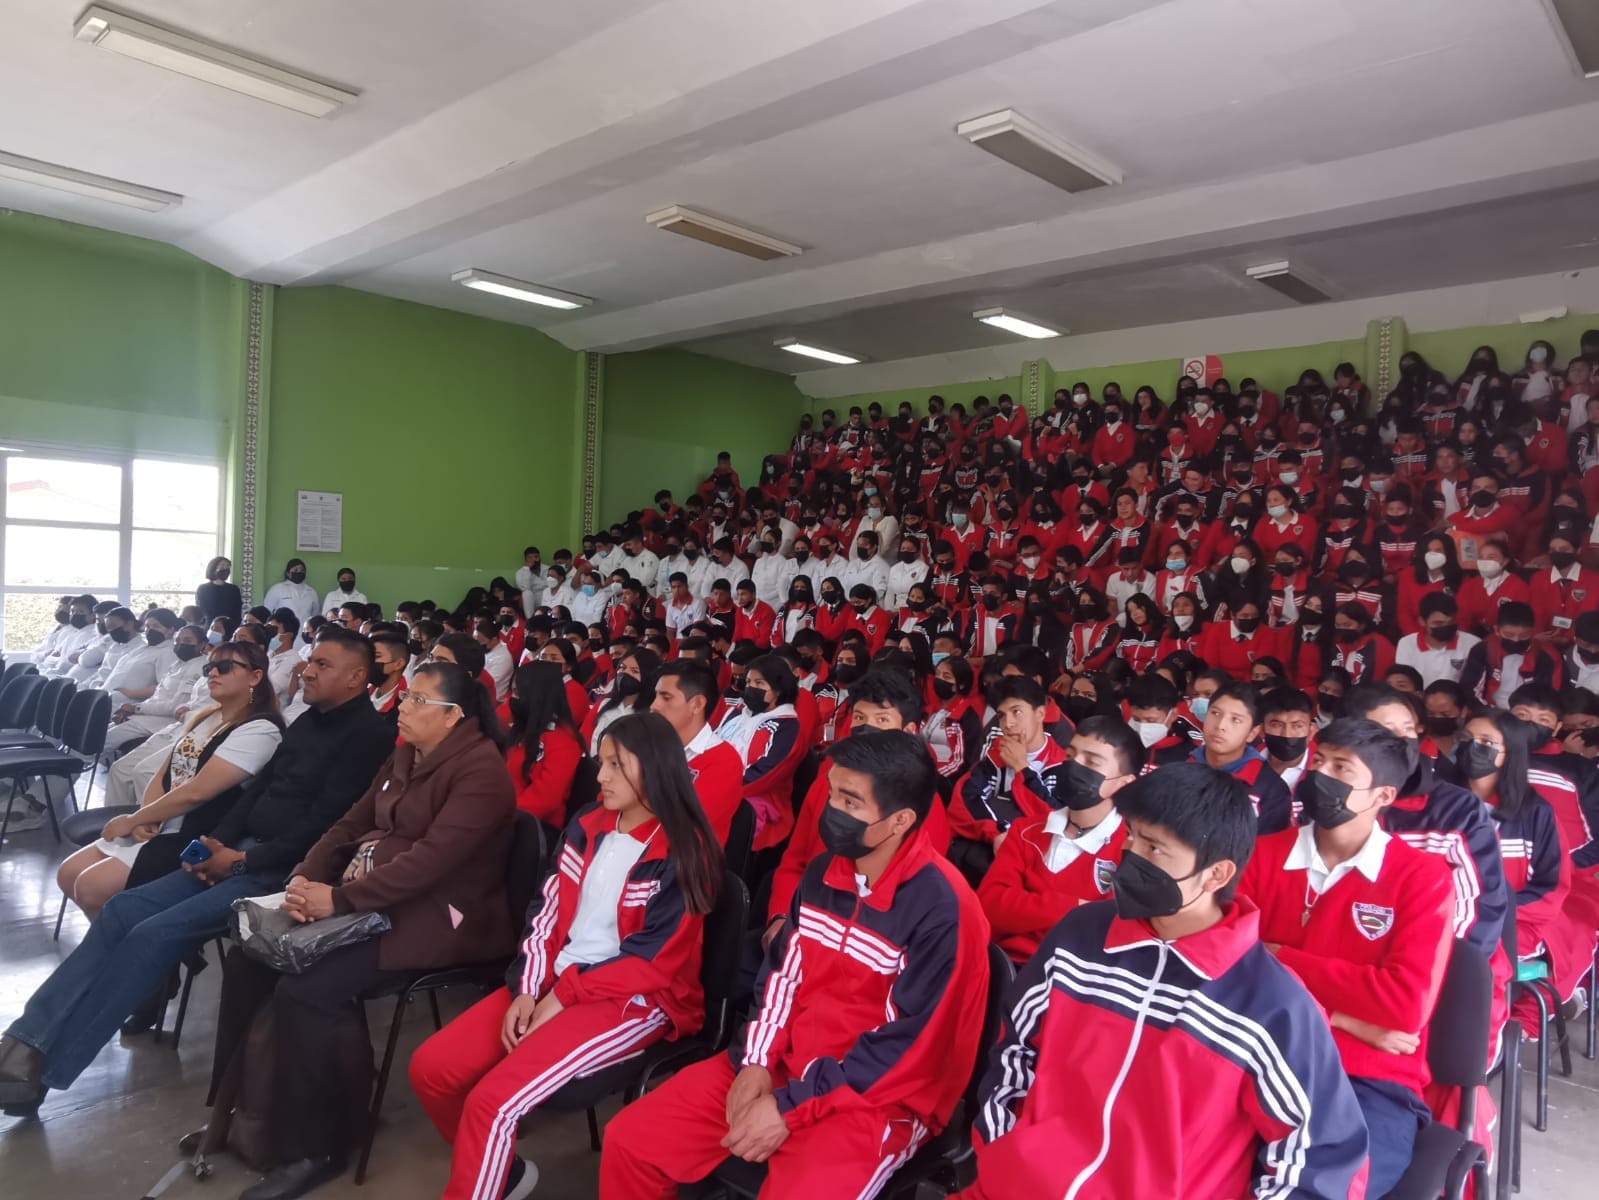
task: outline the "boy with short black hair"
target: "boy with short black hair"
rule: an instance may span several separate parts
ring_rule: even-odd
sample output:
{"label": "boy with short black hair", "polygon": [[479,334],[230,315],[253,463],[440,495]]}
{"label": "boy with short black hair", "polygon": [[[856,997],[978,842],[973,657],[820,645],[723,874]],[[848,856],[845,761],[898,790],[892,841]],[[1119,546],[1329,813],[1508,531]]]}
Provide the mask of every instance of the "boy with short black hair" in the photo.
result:
{"label": "boy with short black hair", "polygon": [[981,1085],[974,1132],[978,1178],[962,1200],[1056,1200],[1060,1197],[1287,1195],[1331,1198],[1363,1195],[1368,1134],[1325,1019],[1303,987],[1261,944],[1255,905],[1232,894],[1255,839],[1255,815],[1240,783],[1202,765],[1176,764],[1146,775],[1116,793],[1128,841],[1112,880],[1115,903],[1076,907],[1048,934],[1008,992],[1002,1032]]}
{"label": "boy with short black hair", "polygon": [[1453,886],[1445,863],[1387,833],[1378,821],[1399,795],[1417,760],[1414,748],[1374,721],[1342,718],[1321,730],[1311,767],[1295,789],[1311,823],[1259,839],[1238,890],[1260,908],[1260,936],[1328,1012],[1340,1053],[1371,1135],[1369,1195],[1384,1196],[1406,1171],[1419,1129],[1431,1119],[1422,1095],[1430,1079],[1425,1053],[1426,1034],[1452,944]]}
{"label": "boy with short black hair", "polygon": [[[1291,793],[1307,767],[1314,733],[1314,703],[1308,694],[1292,687],[1278,687],[1267,693],[1262,702],[1264,744],[1268,763]],[[1298,809],[1291,809],[1291,820],[1298,821]]]}
{"label": "boy with short black hair", "polygon": [[950,806],[950,826],[955,835],[986,846],[996,846],[1014,821],[1031,816],[1045,816],[1059,805],[1054,795],[1067,754],[1049,735],[1045,724],[1048,700],[1045,690],[1033,679],[1024,675],[1002,677],[990,690],[996,717],[976,764],[957,785]]}
{"label": "boy with short black hair", "polygon": [[1217,690],[1210,698],[1203,723],[1204,743],[1190,754],[1189,761],[1204,764],[1232,775],[1245,785],[1256,813],[1259,833],[1266,834],[1285,829],[1290,825],[1290,795],[1286,786],[1254,744],[1260,735],[1263,713],[1259,691],[1250,683],[1232,682]]}

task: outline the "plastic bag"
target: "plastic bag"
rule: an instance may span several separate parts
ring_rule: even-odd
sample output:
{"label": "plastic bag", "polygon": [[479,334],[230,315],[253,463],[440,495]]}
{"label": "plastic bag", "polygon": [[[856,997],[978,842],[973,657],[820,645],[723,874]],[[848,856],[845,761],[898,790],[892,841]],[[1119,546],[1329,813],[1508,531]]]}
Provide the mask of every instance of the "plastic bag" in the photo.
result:
{"label": "plastic bag", "polygon": [[386,915],[380,912],[356,913],[332,916],[304,924],[296,922],[282,908],[283,892],[274,895],[242,898],[232,902],[233,933],[247,956],[284,974],[301,974],[331,951],[367,940],[388,931],[392,926]]}

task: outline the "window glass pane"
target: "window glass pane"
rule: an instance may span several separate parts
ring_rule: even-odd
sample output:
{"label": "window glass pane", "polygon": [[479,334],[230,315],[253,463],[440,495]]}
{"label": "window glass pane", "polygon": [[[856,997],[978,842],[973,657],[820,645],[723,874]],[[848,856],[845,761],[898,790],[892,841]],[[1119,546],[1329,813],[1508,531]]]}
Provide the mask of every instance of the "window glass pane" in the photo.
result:
{"label": "window glass pane", "polygon": [[66,591],[94,591],[98,594],[115,595],[118,575],[119,534],[114,530],[106,530],[7,525],[5,531],[5,585],[10,586],[44,586]]}
{"label": "window glass pane", "polygon": [[137,527],[177,529],[214,532],[217,526],[219,497],[219,469],[214,465],[148,460],[136,460],[133,464],[133,525]]}
{"label": "window glass pane", "polygon": [[149,590],[136,590],[131,593],[129,607],[136,613],[141,613],[151,606],[167,608],[176,613],[181,613],[182,609],[194,603],[194,588],[187,589]]}
{"label": "window glass pane", "polygon": [[135,530],[132,534],[130,585],[133,592],[185,593],[192,599],[195,589],[203,580],[206,562],[215,555],[215,535],[208,533],[181,533]]}
{"label": "window glass pane", "polygon": [[[117,465],[14,455],[7,462],[6,516],[11,519],[34,519],[71,522],[119,523],[120,519],[122,468]],[[115,578],[114,562],[109,578]]]}
{"label": "window glass pane", "polygon": [[52,594],[8,592],[3,597],[4,650],[7,654],[34,650],[56,624],[54,615],[60,598]]}

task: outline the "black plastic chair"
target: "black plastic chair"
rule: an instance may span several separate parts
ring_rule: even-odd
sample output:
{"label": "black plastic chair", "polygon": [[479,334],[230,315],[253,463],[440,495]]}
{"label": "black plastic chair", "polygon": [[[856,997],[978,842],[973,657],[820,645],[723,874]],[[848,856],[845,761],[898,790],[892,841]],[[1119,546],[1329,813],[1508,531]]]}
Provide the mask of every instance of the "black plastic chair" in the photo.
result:
{"label": "black plastic chair", "polygon": [[0,747],[25,746],[36,744],[38,737],[39,710],[47,684],[55,682],[34,674],[22,674],[0,687]]}
{"label": "black plastic chair", "polygon": [[17,678],[29,674],[37,674],[37,669],[31,662],[20,660],[16,662],[7,664],[0,673],[0,692]]}
{"label": "black plastic chair", "polygon": [[[63,778],[67,780],[74,813],[79,810],[75,782],[84,771],[90,771],[88,787],[92,788],[99,757],[104,747],[111,711],[111,697],[103,691],[91,689],[75,693],[70,701],[62,732],[63,748],[47,746],[0,750],[0,780],[11,779],[11,788],[0,824],[0,842],[2,846],[21,780],[31,778]],[[59,818],[53,801],[46,806],[56,842],[62,841]]]}
{"label": "black plastic chair", "polygon": [[595,1106],[609,1097],[622,1094],[627,1102],[640,1097],[653,1080],[725,1049],[731,1039],[734,1016],[732,986],[735,980],[750,894],[741,878],[729,872],[716,904],[704,923],[701,980],[705,1001],[705,1021],[699,1033],[674,1041],[657,1041],[638,1055],[569,1082],[541,1105],[544,1110],[558,1112],[587,1111],[592,1151],[599,1152],[602,1145]]}
{"label": "black plastic chair", "polygon": [[[363,1184],[406,1010],[416,996],[427,996],[436,1031],[443,1025],[437,997],[438,992],[453,986],[473,986],[485,991],[503,985],[509,959],[502,959],[417,972],[407,980],[363,994],[362,1001],[396,997],[385,1048],[375,1084],[354,1178],[356,1185]],[[546,873],[547,850],[543,825],[529,813],[517,812],[513,825],[507,875],[507,893],[513,928],[520,930]]]}
{"label": "black plastic chair", "polygon": [[1419,1131],[1409,1166],[1397,1184],[1386,1195],[1386,1200],[1433,1200],[1440,1196],[1455,1200],[1463,1196],[1468,1179],[1474,1180],[1473,1194],[1481,1199],[1487,1196],[1487,1161],[1484,1149],[1473,1141],[1477,1091],[1487,1080],[1483,1053],[1488,1043],[1494,985],[1490,965],[1478,949],[1465,940],[1455,940],[1428,1030],[1427,1060],[1434,1082],[1460,1090],[1460,1100],[1456,1126],[1434,1121]]}
{"label": "black plastic chair", "polygon": [[[1513,970],[1510,988],[1511,1005],[1522,994],[1529,995],[1538,1009],[1539,1019],[1534,1127],[1541,1133],[1548,1128],[1548,1109],[1551,1025],[1560,1056],[1560,1071],[1563,1076],[1570,1077],[1572,1072],[1568,1031],[1547,961],[1539,958],[1522,962],[1517,952],[1515,908],[1512,904],[1507,914],[1502,941]],[[1519,1128],[1515,1162],[1518,1172],[1512,1181],[1519,1191]],[[1516,1023],[1513,1016],[1506,1025]]]}
{"label": "black plastic chair", "polygon": [[755,817],[754,809],[747,800],[740,800],[729,827],[729,831],[724,847],[726,869],[730,875],[736,875],[748,885],[750,881],[748,875],[752,860]]}
{"label": "black plastic chair", "polygon": [[[883,1193],[884,1197],[915,1196],[923,1184],[952,1193],[969,1185],[975,1177],[974,1153],[969,1130],[980,1101],[978,1092],[990,1052],[998,1039],[1006,992],[1014,977],[1014,965],[996,944],[987,948],[990,976],[978,1054],[959,1103],[942,1133],[933,1137],[890,1178]],[[753,1164],[730,1156],[708,1178],[723,1189],[724,1194],[746,1200],[756,1200],[767,1176],[767,1164]]]}

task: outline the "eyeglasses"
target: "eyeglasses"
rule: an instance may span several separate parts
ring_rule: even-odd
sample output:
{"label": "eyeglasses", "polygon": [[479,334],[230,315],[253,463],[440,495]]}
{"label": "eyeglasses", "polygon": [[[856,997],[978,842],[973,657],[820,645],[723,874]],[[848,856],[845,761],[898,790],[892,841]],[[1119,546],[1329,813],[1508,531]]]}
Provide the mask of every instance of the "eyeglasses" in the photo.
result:
{"label": "eyeglasses", "polygon": [[453,702],[431,699],[414,692],[410,692],[405,696],[404,701],[414,706],[431,706],[447,708],[457,708],[461,707]]}
{"label": "eyeglasses", "polygon": [[242,664],[230,659],[221,659],[208,662],[202,667],[202,674],[208,676],[214,673],[220,675],[227,675],[236,667],[242,667]]}

